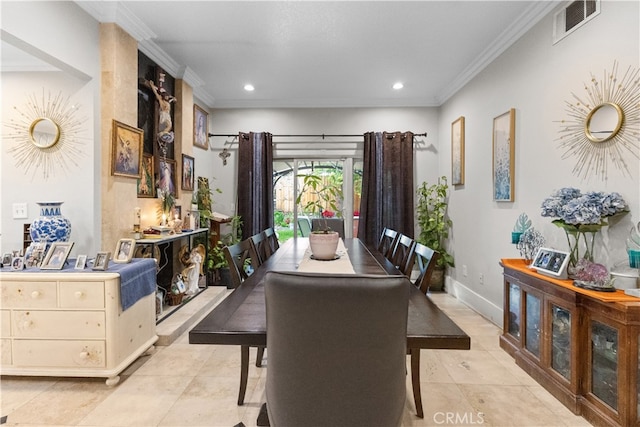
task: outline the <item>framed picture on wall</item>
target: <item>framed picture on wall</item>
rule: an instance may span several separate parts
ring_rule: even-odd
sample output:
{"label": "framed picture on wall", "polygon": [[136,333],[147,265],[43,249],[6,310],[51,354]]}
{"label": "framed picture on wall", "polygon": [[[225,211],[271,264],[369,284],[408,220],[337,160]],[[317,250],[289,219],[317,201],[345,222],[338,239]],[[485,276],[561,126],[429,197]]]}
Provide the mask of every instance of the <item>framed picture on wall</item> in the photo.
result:
{"label": "framed picture on wall", "polygon": [[194,190],[194,158],[188,155],[182,154],[182,179],[181,190],[192,191]]}
{"label": "framed picture on wall", "polygon": [[158,164],[158,189],[161,190],[167,191],[173,195],[174,197],[177,196],[176,187],[176,160],[170,159],[160,158]]}
{"label": "framed picture on wall", "polygon": [[515,198],[515,110],[512,108],[507,112],[493,119],[493,185],[494,201],[502,201],[513,202]]}
{"label": "framed picture on wall", "polygon": [[451,145],[452,167],[452,177],[451,181],[452,185],[460,185],[464,184],[465,173],[464,169],[465,165],[464,161],[465,153],[465,120],[464,116],[461,116],[452,123],[451,128]]}
{"label": "framed picture on wall", "polygon": [[208,113],[198,105],[194,104],[194,110],[193,114],[194,118],[194,134],[193,145],[203,149],[208,150],[209,146],[208,141]]}
{"label": "framed picture on wall", "polygon": [[139,129],[114,120],[113,119],[112,124],[112,175],[136,178],[141,178],[142,159],[143,151],[143,131]]}
{"label": "framed picture on wall", "polygon": [[155,197],[154,172],[154,167],[153,156],[145,153],[142,158],[141,178],[137,181],[137,198],[151,198]]}

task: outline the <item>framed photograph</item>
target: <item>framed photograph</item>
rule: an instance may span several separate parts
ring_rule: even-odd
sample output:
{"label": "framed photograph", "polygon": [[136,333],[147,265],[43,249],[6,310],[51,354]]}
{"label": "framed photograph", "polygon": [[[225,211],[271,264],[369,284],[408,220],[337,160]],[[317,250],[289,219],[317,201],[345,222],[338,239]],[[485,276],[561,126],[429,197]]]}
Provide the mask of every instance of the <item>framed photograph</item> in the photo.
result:
{"label": "framed photograph", "polygon": [[11,265],[12,261],[12,257],[13,258],[11,253],[4,253],[3,255],[2,262],[3,266],[7,266]]}
{"label": "framed photograph", "polygon": [[512,202],[516,199],[514,194],[515,186],[515,109],[512,108],[507,112],[495,118],[493,122],[493,185],[494,201],[503,201]]}
{"label": "framed photograph", "polygon": [[155,198],[154,171],[154,165],[153,156],[149,154],[144,153],[142,157],[141,178],[138,179],[137,184],[137,198]]}
{"label": "framed photograph", "polygon": [[65,263],[74,244],[73,242],[55,242],[51,244],[51,245],[45,256],[39,269],[62,269]]}
{"label": "framed photograph", "polygon": [[133,257],[133,255],[135,252],[135,240],[128,238],[123,238],[118,241],[115,249],[114,254],[113,263],[129,263]]}
{"label": "framed photograph", "polygon": [[560,279],[567,279],[567,268],[570,256],[568,252],[542,247],[537,252],[531,265],[539,273]]}
{"label": "framed photograph", "polygon": [[142,130],[114,120],[112,122],[112,175],[122,176],[134,178],[141,178],[142,159],[143,151],[143,132]]}
{"label": "framed photograph", "polygon": [[464,161],[465,155],[465,120],[464,116],[461,116],[452,123],[451,128],[451,144],[452,166],[452,177],[451,181],[452,185],[463,185],[465,176],[465,165]]}
{"label": "framed photograph", "polygon": [[178,205],[174,205],[173,210],[173,217],[177,219],[182,219],[182,207]]}
{"label": "framed photograph", "polygon": [[22,270],[25,268],[25,264],[24,257],[13,257],[12,261],[11,262],[11,269],[14,270]]}
{"label": "framed photograph", "polygon": [[198,105],[194,104],[194,134],[193,145],[203,149],[208,150],[209,146],[208,139],[208,113]]}
{"label": "framed photograph", "polygon": [[194,158],[188,155],[182,154],[182,177],[181,190],[192,191],[194,190]]}
{"label": "framed photograph", "polygon": [[176,186],[176,161],[172,159],[168,159],[160,158],[158,164],[158,172],[159,176],[158,183],[158,189],[170,192],[174,197],[177,197]]}
{"label": "framed photograph", "polygon": [[108,269],[108,264],[111,256],[111,252],[98,252],[96,255],[92,269],[95,270],[103,270],[103,271]]}
{"label": "framed photograph", "polygon": [[85,269],[87,258],[87,256],[85,255],[78,255],[74,268],[74,269],[78,270],[82,270]]}

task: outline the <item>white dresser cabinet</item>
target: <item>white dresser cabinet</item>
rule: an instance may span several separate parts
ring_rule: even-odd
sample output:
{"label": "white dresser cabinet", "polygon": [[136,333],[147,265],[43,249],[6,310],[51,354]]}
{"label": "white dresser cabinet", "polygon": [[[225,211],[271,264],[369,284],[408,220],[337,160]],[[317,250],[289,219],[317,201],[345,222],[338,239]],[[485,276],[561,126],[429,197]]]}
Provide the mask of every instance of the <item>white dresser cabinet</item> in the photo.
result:
{"label": "white dresser cabinet", "polygon": [[142,354],[151,349],[157,338],[155,327],[155,292],[141,298],[123,312],[121,307],[119,274],[107,272],[32,272],[4,272],[0,273],[1,298],[0,359],[0,374],[5,375],[96,377],[107,377],[106,385],[116,385],[119,380],[119,374]]}

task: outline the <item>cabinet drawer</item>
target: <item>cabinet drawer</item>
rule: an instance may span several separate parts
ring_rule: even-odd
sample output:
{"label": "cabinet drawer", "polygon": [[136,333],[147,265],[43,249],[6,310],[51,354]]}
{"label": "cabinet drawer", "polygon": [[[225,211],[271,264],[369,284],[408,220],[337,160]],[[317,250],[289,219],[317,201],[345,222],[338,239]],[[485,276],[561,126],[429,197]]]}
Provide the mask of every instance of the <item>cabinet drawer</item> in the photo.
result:
{"label": "cabinet drawer", "polygon": [[12,314],[12,333],[13,337],[33,338],[63,338],[86,339],[101,339],[105,337],[105,316],[103,311],[48,311],[26,310],[14,310]]}
{"label": "cabinet drawer", "polygon": [[55,281],[45,282],[16,282],[6,281],[2,283],[2,308],[54,308],[57,304],[57,287]]}
{"label": "cabinet drawer", "polygon": [[18,367],[69,367],[88,368],[105,367],[105,341],[92,341],[88,340],[80,341],[32,340],[13,340],[13,366]]}
{"label": "cabinet drawer", "polygon": [[0,310],[0,337],[7,338],[11,336],[11,324],[10,322],[11,318],[11,314],[9,310]]}
{"label": "cabinet drawer", "polygon": [[5,366],[10,366],[12,363],[12,356],[11,339],[0,339],[0,365]]}
{"label": "cabinet drawer", "polygon": [[104,282],[60,282],[59,287],[59,292],[60,308],[79,308],[83,309],[98,308],[104,308]]}

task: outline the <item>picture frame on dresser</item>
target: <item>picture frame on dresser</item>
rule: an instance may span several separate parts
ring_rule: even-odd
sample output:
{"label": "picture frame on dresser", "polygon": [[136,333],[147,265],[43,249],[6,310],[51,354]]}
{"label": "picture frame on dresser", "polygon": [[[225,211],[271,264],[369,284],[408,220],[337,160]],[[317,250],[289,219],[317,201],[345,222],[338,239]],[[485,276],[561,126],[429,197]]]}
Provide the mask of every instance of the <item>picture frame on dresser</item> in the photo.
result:
{"label": "picture frame on dresser", "polygon": [[560,279],[567,279],[567,268],[570,257],[568,252],[542,247],[537,252],[531,265],[533,269],[542,274]]}
{"label": "picture frame on dresser", "polygon": [[74,269],[79,270],[84,270],[86,266],[87,256],[88,255],[78,255],[76,259],[76,263],[75,264]]}
{"label": "picture frame on dresser", "polygon": [[66,263],[69,255],[74,244],[74,242],[55,242],[51,244],[51,245],[44,258],[40,267],[40,269],[54,269],[61,270]]}
{"label": "picture frame on dresser", "polygon": [[102,251],[103,252],[98,252],[95,257],[92,269],[95,270],[104,271],[108,269],[108,267],[109,261],[111,257],[111,253]]}
{"label": "picture frame on dresser", "polygon": [[135,240],[130,238],[121,238],[117,243],[114,253],[113,262],[116,263],[129,263],[133,257],[133,255],[135,252]]}
{"label": "picture frame on dresser", "polygon": [[22,270],[25,268],[24,257],[14,257],[11,262],[11,269],[15,271],[18,270]]}

